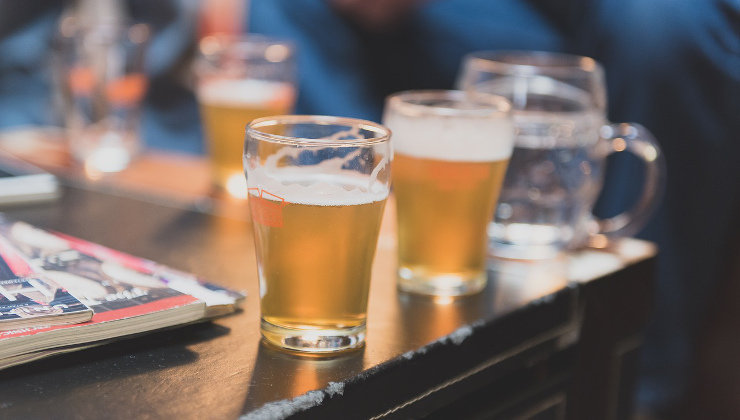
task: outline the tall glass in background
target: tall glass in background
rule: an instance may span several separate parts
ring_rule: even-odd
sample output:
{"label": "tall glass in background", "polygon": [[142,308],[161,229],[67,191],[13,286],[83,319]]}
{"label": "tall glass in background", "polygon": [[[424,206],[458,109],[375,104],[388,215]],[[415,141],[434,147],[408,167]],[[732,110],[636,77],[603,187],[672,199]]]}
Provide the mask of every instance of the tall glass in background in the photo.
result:
{"label": "tall glass in background", "polygon": [[233,196],[243,198],[247,196],[241,158],[245,125],[256,118],[291,113],[295,102],[295,72],[294,49],[291,43],[254,34],[242,36],[209,36],[202,39],[199,45],[200,55],[196,63],[196,92],[200,108],[211,166],[214,185],[226,191]]}
{"label": "tall glass in background", "polygon": [[141,148],[139,131],[141,116],[141,103],[146,92],[148,81],[144,71],[144,63],[146,47],[149,37],[149,27],[143,24],[130,25],[121,20],[114,19],[84,20],[77,16],[70,15],[63,19],[60,26],[60,38],[55,70],[63,101],[63,111],[70,151],[73,157],[84,164],[86,172],[91,176],[106,172],[115,172],[125,169]]}
{"label": "tall glass in background", "polygon": [[268,343],[297,352],[330,353],[359,347],[364,344],[366,316],[371,272],[384,206],[389,192],[391,151],[389,130],[375,123],[355,119],[315,116],[279,116],[254,120],[248,125],[244,153],[244,165],[248,187],[250,211],[254,229],[261,302],[261,332]]}
{"label": "tall glass in background", "polygon": [[[494,220],[489,227],[492,254],[506,258],[537,259],[554,257],[561,251],[590,243],[597,246],[605,246],[609,239],[634,234],[643,226],[661,195],[664,173],[664,166],[660,149],[648,131],[637,124],[606,124],[606,92],[603,69],[592,58],[545,52],[504,51],[472,53],[464,59],[458,82],[460,88],[473,95],[480,93],[501,95],[512,101],[512,114],[516,130],[516,143]],[[646,174],[642,195],[628,211],[606,220],[598,220],[590,213],[602,187],[606,158],[609,154],[627,150],[645,161]]]}
{"label": "tall glass in background", "polygon": [[394,158],[393,184],[398,218],[399,286],[401,290],[431,295],[452,296],[476,293],[486,285],[486,226],[492,217],[513,145],[513,129],[509,114],[510,104],[503,98],[491,95],[468,97],[462,91],[407,91],[390,96],[385,103],[384,122],[393,132]]}

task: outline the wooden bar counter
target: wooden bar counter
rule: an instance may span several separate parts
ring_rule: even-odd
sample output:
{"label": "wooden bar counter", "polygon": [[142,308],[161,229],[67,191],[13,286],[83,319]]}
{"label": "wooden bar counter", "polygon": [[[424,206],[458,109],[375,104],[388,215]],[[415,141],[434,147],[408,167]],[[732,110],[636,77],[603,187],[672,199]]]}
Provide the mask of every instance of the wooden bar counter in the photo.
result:
{"label": "wooden bar counter", "polygon": [[609,419],[630,417],[641,332],[647,321],[651,304],[651,280],[657,254],[651,243],[628,239],[607,250],[584,250],[556,262],[535,264],[518,261],[491,261],[488,287],[478,295],[457,299],[430,299],[398,292],[395,283],[395,230],[392,200],[387,208],[373,272],[367,328],[367,344],[363,349],[328,359],[292,356],[260,343],[257,272],[247,207],[243,201],[209,196],[208,169],[203,159],[159,153],[146,155],[124,173],[90,180],[83,170],[49,158],[29,159],[60,176],[64,185],[60,199],[47,203],[0,208],[12,217],[189,271],[222,285],[249,293],[242,312],[216,321],[157,332],[0,371],[0,418],[236,418],[245,414],[247,418],[546,418]]}

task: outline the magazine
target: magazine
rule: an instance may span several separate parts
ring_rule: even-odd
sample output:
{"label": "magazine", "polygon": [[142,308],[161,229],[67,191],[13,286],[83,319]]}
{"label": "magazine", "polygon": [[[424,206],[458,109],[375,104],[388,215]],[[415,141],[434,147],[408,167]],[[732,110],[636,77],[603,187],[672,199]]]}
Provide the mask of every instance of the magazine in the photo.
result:
{"label": "magazine", "polygon": [[3,238],[0,238],[0,330],[7,330],[46,325],[72,324],[90,321],[94,312],[58,284],[33,271],[30,267]]}
{"label": "magazine", "polygon": [[89,321],[93,315],[93,311],[63,289],[39,277],[22,277],[18,278],[0,280],[0,330],[8,330],[38,326],[81,323]]}
{"label": "magazine", "polygon": [[37,228],[26,223],[10,220],[0,213],[0,238],[9,246],[13,247],[30,269],[59,284],[93,311],[92,319],[87,323],[24,328],[0,332],[0,368],[9,366],[12,359],[25,361],[56,353],[50,349],[64,348],[58,351],[71,351],[70,347],[90,346],[96,343],[150,331],[204,320],[235,311],[244,298],[242,294],[204,282],[193,275],[73,237]]}

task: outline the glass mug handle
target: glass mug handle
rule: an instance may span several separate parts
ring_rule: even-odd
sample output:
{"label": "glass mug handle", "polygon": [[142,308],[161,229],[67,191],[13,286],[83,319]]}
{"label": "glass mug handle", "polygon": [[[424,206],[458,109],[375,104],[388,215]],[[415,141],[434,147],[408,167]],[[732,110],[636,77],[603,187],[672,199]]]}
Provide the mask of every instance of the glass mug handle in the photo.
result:
{"label": "glass mug handle", "polygon": [[639,157],[645,164],[645,177],[643,189],[641,195],[635,204],[629,209],[615,216],[605,219],[594,218],[596,226],[589,239],[590,245],[597,247],[603,247],[607,245],[609,240],[634,235],[644,226],[662,197],[665,185],[665,177],[666,171],[664,158],[659,146],[650,132],[643,126],[633,123],[620,123],[601,126],[600,132],[601,139],[607,143],[608,151],[606,155],[627,151]]}

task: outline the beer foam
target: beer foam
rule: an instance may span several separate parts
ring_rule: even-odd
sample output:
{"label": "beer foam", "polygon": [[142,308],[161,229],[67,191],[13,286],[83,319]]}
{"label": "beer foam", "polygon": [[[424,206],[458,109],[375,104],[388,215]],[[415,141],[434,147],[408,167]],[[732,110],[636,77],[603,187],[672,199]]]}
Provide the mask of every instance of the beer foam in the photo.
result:
{"label": "beer foam", "polygon": [[[281,166],[280,162],[286,158],[298,161],[302,148],[284,147],[266,158],[262,164],[251,161],[248,155],[243,156],[244,167],[247,168],[247,183],[250,194],[277,201],[281,200],[298,204],[328,206],[368,204],[386,199],[389,194],[389,186],[378,178],[381,172],[388,167],[389,161],[387,155],[375,165],[371,173],[367,174],[344,168],[348,163],[360,157],[363,149],[356,148],[342,156],[338,156],[321,160],[312,164],[287,166]],[[323,139],[330,140],[358,137],[357,127],[347,130],[341,131]]]}
{"label": "beer foam", "polygon": [[359,174],[354,171],[344,170],[334,174],[323,174],[309,173],[301,167],[290,167],[270,171],[263,168],[250,171],[247,181],[251,196],[260,193],[263,198],[275,201],[284,201],[297,204],[325,206],[338,206],[367,204],[386,199],[389,193],[388,187],[366,175]]}
{"label": "beer foam", "polygon": [[407,116],[396,112],[386,112],[383,123],[390,128],[393,134],[391,140],[394,151],[407,155],[422,158],[452,161],[496,161],[508,159],[512,152],[514,137],[514,126],[508,117],[492,117],[488,118],[439,115],[422,116],[424,115]]}
{"label": "beer foam", "polygon": [[214,79],[202,81],[198,87],[198,96],[200,101],[204,103],[231,106],[256,105],[260,105],[272,102],[284,102],[288,103],[293,92],[292,86],[288,83],[272,81],[251,79],[236,80],[232,79]]}

